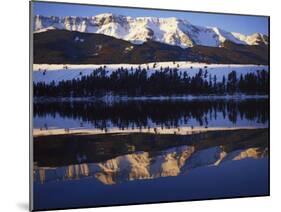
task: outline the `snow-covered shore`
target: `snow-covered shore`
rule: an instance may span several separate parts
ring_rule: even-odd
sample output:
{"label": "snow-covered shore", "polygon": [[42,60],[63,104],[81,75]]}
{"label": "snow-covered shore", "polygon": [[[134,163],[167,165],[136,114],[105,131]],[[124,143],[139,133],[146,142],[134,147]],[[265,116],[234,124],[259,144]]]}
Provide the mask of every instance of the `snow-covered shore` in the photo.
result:
{"label": "snow-covered shore", "polygon": [[62,129],[60,128],[41,129],[35,128],[33,130],[33,136],[37,137],[40,136],[56,135],[71,134],[86,134],[90,135],[105,134],[113,134],[118,133],[122,134],[135,133],[145,133],[162,134],[166,134],[187,135],[196,134],[204,132],[215,131],[237,130],[246,129],[264,129],[264,127],[251,126],[237,127],[212,127],[208,128],[202,127],[195,127],[193,128],[184,126],[184,127],[173,128],[167,129],[168,128],[162,129],[160,128],[162,127],[157,127],[149,129],[141,129],[141,130],[137,128],[133,129],[120,130],[119,128],[115,128],[107,129],[107,131],[99,129],[81,128]]}
{"label": "snow-covered shore", "polygon": [[239,64],[212,64],[200,63],[184,62],[158,62],[154,65],[156,63],[138,64],[97,64],[84,64],[80,65],[74,64],[34,64],[32,77],[34,83],[42,82],[49,83],[53,81],[57,83],[63,80],[68,80],[77,79],[91,74],[93,70],[102,67],[106,68],[107,75],[109,75],[114,71],[122,67],[128,69],[130,72],[132,68],[134,72],[136,68],[146,69],[148,77],[155,72],[168,67],[171,68],[176,68],[179,70],[178,74],[186,72],[190,77],[195,75],[201,68],[204,72],[207,71],[207,77],[214,77],[216,74],[216,79],[218,82],[222,80],[223,76],[227,77],[228,74],[232,71],[236,71],[238,76],[243,75],[249,73],[253,73],[259,70],[264,70],[268,71],[269,69],[267,65],[255,65],[247,64],[249,65]]}

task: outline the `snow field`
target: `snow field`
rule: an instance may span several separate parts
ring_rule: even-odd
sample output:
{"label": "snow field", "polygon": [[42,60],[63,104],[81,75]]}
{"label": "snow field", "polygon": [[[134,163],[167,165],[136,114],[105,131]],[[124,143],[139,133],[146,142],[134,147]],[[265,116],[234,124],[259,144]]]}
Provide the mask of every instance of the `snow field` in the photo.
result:
{"label": "snow field", "polygon": [[[213,81],[215,74],[217,82],[222,81],[224,75],[227,80],[228,74],[232,71],[236,71],[238,77],[239,77],[248,73],[254,73],[258,70],[264,70],[268,71],[268,65],[258,65],[216,64],[197,63],[185,62],[158,62],[154,67],[154,63],[138,64],[85,64],[80,65],[72,64],[33,64],[33,82],[36,83],[40,82],[51,83],[53,80],[56,83],[67,80],[78,79],[84,76],[90,75],[94,70],[105,66],[107,77],[114,71],[122,67],[130,72],[134,72],[137,68],[146,69],[147,71],[147,76],[150,77],[154,73],[161,70],[161,66],[163,70],[168,67],[171,68],[178,68],[178,74],[182,74],[182,78],[185,71],[190,77],[191,77],[198,73],[200,69],[203,71],[203,76],[207,70],[207,73],[206,77],[208,81],[211,78]],[[133,68],[133,71],[130,69]]]}

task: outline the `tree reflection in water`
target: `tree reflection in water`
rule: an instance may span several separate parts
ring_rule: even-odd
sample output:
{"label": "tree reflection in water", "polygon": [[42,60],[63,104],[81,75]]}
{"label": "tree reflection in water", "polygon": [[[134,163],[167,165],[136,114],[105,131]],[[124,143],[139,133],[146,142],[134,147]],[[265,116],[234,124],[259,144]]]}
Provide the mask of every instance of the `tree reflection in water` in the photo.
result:
{"label": "tree reflection in water", "polygon": [[139,129],[140,132],[144,129],[157,133],[156,126],[163,129],[176,128],[183,126],[190,125],[190,127],[197,126],[208,128],[212,122],[219,126],[224,126],[224,120],[234,125],[238,125],[244,121],[252,122],[252,124],[267,124],[269,116],[268,99],[258,99],[236,100],[218,99],[220,100],[204,100],[182,101],[122,101],[110,103],[106,103],[101,101],[76,101],[72,102],[68,101],[60,102],[40,102],[34,103],[34,119],[49,116],[55,119],[56,117],[67,118],[80,121],[80,127],[87,123],[89,125],[95,128],[103,130],[107,132],[109,127],[117,127],[121,130],[128,129]]}

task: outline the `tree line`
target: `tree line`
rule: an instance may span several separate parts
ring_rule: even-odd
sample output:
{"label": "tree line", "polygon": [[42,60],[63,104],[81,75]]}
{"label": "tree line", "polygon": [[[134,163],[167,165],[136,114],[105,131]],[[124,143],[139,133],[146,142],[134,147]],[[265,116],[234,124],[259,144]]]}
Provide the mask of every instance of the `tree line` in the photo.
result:
{"label": "tree line", "polygon": [[[135,96],[148,95],[171,95],[200,94],[233,94],[237,93],[254,94],[268,94],[269,90],[269,75],[268,71],[262,70],[258,70],[255,72],[238,75],[235,70],[231,71],[227,76],[223,76],[219,82],[216,75],[209,74],[207,69],[201,69],[193,76],[189,76],[187,72],[182,72],[177,69],[179,68],[162,68],[149,75],[147,71],[150,67],[144,68],[139,67],[135,69],[129,69],[121,67],[109,74],[105,67],[96,68],[91,74],[86,76],[82,74],[82,72],[79,73],[80,77],[70,80],[61,81],[56,84],[54,80],[50,83],[41,82],[33,83],[34,92],[34,96],[39,97],[84,97],[106,95],[106,94]],[[45,75],[48,73],[42,73]]]}

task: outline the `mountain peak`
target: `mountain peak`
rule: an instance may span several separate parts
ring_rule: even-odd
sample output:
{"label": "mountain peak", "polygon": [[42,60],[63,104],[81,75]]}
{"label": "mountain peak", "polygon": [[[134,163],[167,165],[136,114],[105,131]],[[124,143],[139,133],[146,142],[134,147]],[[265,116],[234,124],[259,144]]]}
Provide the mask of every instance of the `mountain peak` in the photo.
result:
{"label": "mountain peak", "polygon": [[95,16],[93,16],[93,18],[100,19],[106,18],[104,19],[111,18],[127,18],[127,16],[120,15],[112,13],[103,13],[99,14]]}
{"label": "mountain peak", "polygon": [[99,14],[93,17],[99,18],[106,17],[111,17],[115,15],[112,13],[103,13]]}
{"label": "mountain peak", "polygon": [[135,43],[142,43],[151,40],[185,48],[200,45],[214,47],[221,47],[226,40],[239,44],[250,45],[258,45],[263,44],[267,45],[267,37],[259,33],[256,33],[250,36],[237,33],[228,32],[217,27],[211,28],[193,25],[186,20],[173,17],[162,18],[154,17],[134,17],[126,16],[110,13],[104,13],[89,17],[77,17],[73,16],[59,17],[48,17],[37,15],[34,18],[34,31],[38,33],[51,29],[63,29],[73,31],[92,33],[97,33],[107,35]]}

